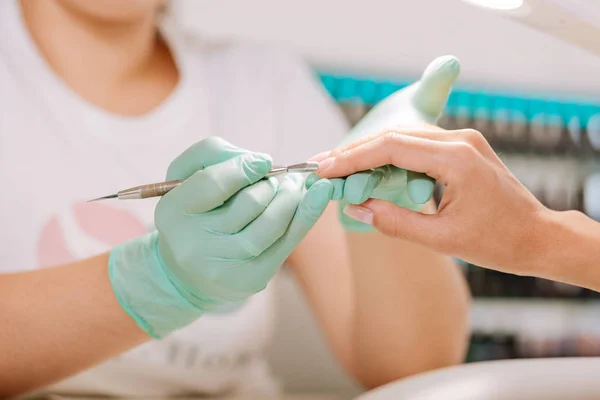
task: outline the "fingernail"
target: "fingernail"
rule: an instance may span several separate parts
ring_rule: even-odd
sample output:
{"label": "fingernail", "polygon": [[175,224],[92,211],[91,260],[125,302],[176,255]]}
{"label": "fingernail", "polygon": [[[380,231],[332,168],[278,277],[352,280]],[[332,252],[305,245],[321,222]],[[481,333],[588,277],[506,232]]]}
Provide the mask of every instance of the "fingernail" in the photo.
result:
{"label": "fingernail", "polygon": [[324,160],[319,162],[318,169],[319,172],[323,172],[333,164],[334,160],[334,158],[333,157],[329,157]]}
{"label": "fingernail", "polygon": [[351,205],[351,204],[344,207],[343,212],[349,217],[358,221],[369,225],[373,225],[373,215],[372,211],[364,207],[356,205]]}
{"label": "fingernail", "polygon": [[332,151],[324,151],[313,156],[308,160],[311,161],[319,161],[327,158],[331,152]]}

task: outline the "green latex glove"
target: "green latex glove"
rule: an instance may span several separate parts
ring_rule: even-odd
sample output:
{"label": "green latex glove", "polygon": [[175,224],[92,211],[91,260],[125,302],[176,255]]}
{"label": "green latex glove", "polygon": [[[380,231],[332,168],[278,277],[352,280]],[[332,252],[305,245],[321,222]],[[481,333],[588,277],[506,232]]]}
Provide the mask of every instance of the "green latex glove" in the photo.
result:
{"label": "green latex glove", "polygon": [[[341,146],[366,136],[396,127],[421,127],[424,123],[435,124],[442,113],[454,82],[460,71],[459,61],[453,56],[444,56],[436,59],[429,64],[419,81],[391,95],[376,106],[358,122],[340,144]],[[421,210],[434,194],[435,182],[424,174],[408,171],[392,166],[385,166],[374,170],[357,173],[343,179],[334,179],[335,190],[334,199],[340,200],[340,218],[345,229],[353,231],[372,231],[372,227],[347,217],[342,211],[346,204],[360,204],[370,198],[382,199],[413,210]],[[307,188],[319,179],[313,175],[307,179]]]}
{"label": "green latex glove", "polygon": [[173,162],[168,170],[167,179],[187,179],[181,185],[167,194],[159,201],[155,213],[157,231],[119,246],[112,250],[109,260],[109,272],[112,286],[121,305],[146,333],[158,339],[172,331],[188,324],[204,313],[222,304],[241,301],[264,289],[281,265],[317,221],[331,199],[333,192],[332,184],[324,179],[303,194],[304,181],[300,175],[289,174],[280,182],[276,178],[262,179],[272,166],[270,156],[240,149],[218,138],[209,138],[188,149]]}

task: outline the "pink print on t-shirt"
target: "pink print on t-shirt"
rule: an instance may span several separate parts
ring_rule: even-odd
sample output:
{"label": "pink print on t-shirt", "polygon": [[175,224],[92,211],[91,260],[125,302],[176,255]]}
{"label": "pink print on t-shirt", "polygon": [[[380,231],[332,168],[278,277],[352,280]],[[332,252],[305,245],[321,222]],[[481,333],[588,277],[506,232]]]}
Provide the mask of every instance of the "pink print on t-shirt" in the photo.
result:
{"label": "pink print on t-shirt", "polygon": [[38,267],[43,268],[67,263],[100,254],[121,243],[146,233],[147,231],[143,223],[130,213],[122,209],[114,208],[103,203],[77,203],[64,212],[57,213],[51,217],[41,231],[37,247]]}

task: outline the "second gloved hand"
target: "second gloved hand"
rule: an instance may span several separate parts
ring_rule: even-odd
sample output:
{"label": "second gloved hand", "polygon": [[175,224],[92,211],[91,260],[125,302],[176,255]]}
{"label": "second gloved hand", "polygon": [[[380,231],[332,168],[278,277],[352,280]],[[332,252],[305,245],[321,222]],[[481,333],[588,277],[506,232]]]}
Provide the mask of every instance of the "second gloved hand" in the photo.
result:
{"label": "second gloved hand", "polygon": [[[460,65],[457,59],[451,55],[438,58],[429,64],[419,81],[391,95],[380,103],[358,122],[340,144],[341,146],[387,129],[398,127],[417,127],[422,128],[424,124],[435,124],[443,111],[453,84],[460,71]],[[382,199],[403,207],[418,211],[429,201],[433,193],[435,185],[434,181],[425,175],[391,166],[388,166],[354,174],[344,179],[334,179],[335,191],[334,200],[340,200],[340,219],[345,229],[352,231],[373,231],[372,227],[349,218],[342,211],[346,204],[360,204],[370,198]],[[307,188],[319,179],[313,174],[307,181]],[[328,155],[324,154],[314,160],[320,161]]]}
{"label": "second gloved hand", "polygon": [[111,283],[121,305],[145,332],[158,339],[171,331],[186,325],[216,306],[230,302],[238,302],[264,289],[281,265],[317,221],[331,199],[333,188],[329,180],[313,186],[303,194],[304,180],[299,176],[287,175],[280,184],[276,178],[262,179],[272,166],[268,156],[239,149],[220,139],[210,138],[190,148],[171,164],[167,179],[187,179],[181,185],[164,196],[158,204],[155,215],[157,231],[116,248],[111,252],[109,264]]}

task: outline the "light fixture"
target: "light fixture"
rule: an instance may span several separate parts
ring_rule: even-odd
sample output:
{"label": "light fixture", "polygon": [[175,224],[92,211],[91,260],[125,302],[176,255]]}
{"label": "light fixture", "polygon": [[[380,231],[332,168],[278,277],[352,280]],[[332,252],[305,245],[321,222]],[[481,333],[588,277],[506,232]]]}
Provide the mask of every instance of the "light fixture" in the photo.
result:
{"label": "light fixture", "polygon": [[523,0],[465,0],[465,1],[473,4],[479,6],[495,10],[513,10],[517,9],[522,6],[523,6],[524,2]]}
{"label": "light fixture", "polygon": [[463,0],[462,1],[479,7],[517,21],[550,35],[556,37],[594,53],[600,56],[600,0]]}

